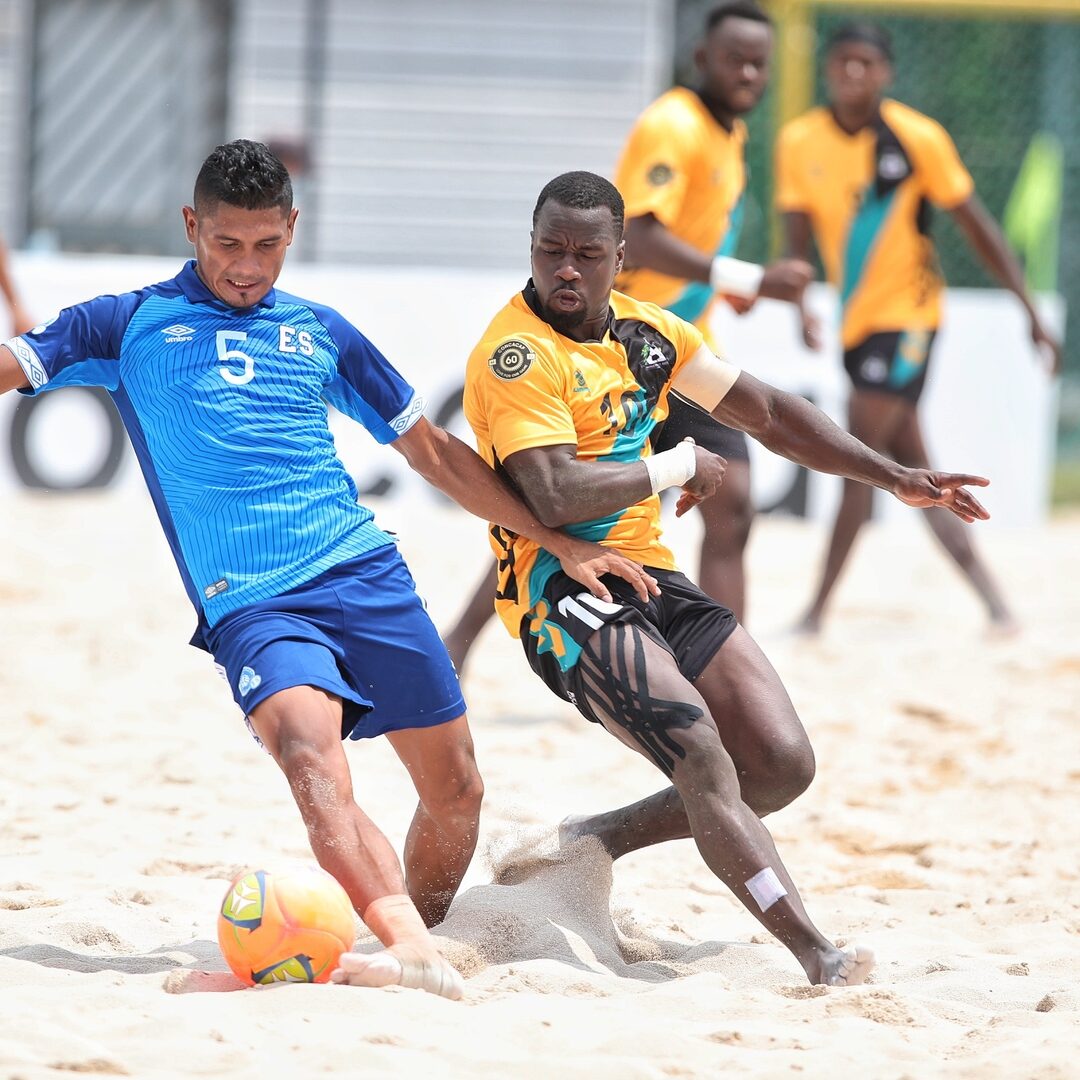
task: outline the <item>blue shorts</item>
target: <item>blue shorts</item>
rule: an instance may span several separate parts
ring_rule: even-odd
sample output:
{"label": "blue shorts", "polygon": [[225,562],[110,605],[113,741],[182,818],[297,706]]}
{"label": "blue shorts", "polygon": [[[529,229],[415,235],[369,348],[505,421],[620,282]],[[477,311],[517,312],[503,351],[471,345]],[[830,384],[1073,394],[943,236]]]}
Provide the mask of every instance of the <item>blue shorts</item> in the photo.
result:
{"label": "blue shorts", "polygon": [[415,589],[413,578],[395,545],[387,545],[342,563],[285,594],[236,609],[211,628],[202,626],[192,643],[205,646],[223,671],[237,703],[246,715],[270,695],[292,686],[311,685],[341,697],[343,704],[342,738],[371,738],[393,730],[433,726],[453,720],[466,711],[458,679],[445,648]]}

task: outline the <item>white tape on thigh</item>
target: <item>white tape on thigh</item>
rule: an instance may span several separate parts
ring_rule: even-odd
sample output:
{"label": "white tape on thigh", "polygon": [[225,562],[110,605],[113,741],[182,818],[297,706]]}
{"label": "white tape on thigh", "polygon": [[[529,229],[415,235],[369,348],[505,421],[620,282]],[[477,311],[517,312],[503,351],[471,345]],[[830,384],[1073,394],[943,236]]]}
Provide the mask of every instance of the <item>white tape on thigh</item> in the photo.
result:
{"label": "white tape on thigh", "polygon": [[786,890],[771,867],[767,867],[745,882],[746,887],[758,905],[763,913],[779,900],[787,895]]}

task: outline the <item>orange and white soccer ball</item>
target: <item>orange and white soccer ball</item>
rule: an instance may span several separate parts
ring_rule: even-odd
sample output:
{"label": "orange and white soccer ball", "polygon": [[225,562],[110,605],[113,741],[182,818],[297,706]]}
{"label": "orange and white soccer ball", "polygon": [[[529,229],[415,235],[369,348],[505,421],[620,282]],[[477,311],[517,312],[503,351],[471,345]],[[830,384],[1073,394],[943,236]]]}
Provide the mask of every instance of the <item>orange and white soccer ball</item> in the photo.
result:
{"label": "orange and white soccer ball", "polygon": [[335,878],[316,866],[273,872],[248,869],[234,880],[221,903],[218,919],[218,939],[223,954],[234,974],[250,986],[290,982],[327,982],[342,953],[351,950],[355,937],[354,911],[347,894]]}

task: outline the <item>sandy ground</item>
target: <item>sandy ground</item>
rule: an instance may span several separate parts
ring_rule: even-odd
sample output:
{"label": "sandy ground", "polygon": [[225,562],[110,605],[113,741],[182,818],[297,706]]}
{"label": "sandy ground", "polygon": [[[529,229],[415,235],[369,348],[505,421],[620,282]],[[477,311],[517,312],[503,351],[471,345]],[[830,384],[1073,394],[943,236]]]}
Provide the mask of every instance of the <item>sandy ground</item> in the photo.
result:
{"label": "sandy ground", "polygon": [[[237,992],[215,945],[215,915],[228,880],[240,869],[310,860],[306,837],[282,777],[251,740],[207,657],[186,646],[192,616],[146,498],[137,493],[101,497],[4,497],[0,531],[0,1077],[40,1078],[72,1072],[138,1076],[380,1076],[614,1078],[747,1076],[1076,1077],[1080,1047],[1080,807],[1080,517],[1062,518],[1036,533],[982,531],[981,538],[1027,628],[1018,640],[988,642],[978,606],[920,529],[870,530],[840,591],[834,617],[821,641],[806,643],[784,635],[807,596],[824,538],[814,524],[764,520],[752,542],[751,628],[783,676],[817,749],[818,779],[807,794],[768,823],[815,920],[828,935],[871,945],[880,959],[872,984],[847,990],[808,987],[792,958],[763,932],[704,867],[690,841],[637,853],[612,865],[590,853],[512,885],[492,885],[492,866],[520,844],[545,843],[564,814],[608,808],[661,787],[659,774],[548,694],[499,627],[491,625],[464,680],[488,795],[479,852],[442,935],[468,977],[466,1001],[456,1004],[411,991],[299,986]],[[446,626],[482,564],[482,526],[461,514],[391,505],[379,517],[396,530],[437,622]],[[386,745],[350,746],[358,797],[399,846],[412,811],[411,789]],[[680,551],[693,551],[695,527],[683,524],[670,533]]]}

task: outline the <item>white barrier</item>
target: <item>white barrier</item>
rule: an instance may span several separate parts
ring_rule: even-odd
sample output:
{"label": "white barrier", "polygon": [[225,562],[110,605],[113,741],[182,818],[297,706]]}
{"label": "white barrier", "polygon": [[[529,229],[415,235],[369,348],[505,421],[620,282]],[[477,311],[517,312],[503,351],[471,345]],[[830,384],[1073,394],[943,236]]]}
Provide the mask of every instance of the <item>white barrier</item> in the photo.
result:
{"label": "white barrier", "polygon": [[[1031,525],[1046,516],[1055,431],[1056,401],[1054,385],[1037,363],[1020,307],[1009,294],[986,290],[951,290],[948,297],[945,327],[935,344],[922,412],[933,459],[943,467],[984,473],[994,481],[985,499],[999,525]],[[280,287],[337,308],[360,327],[427,397],[429,417],[470,438],[457,406],[465,358],[496,311],[524,284],[528,253],[523,251],[521,275],[435,270],[287,265]],[[106,411],[87,392],[71,389],[44,396],[31,417],[16,417],[17,395],[0,396],[0,488],[28,483],[28,476],[51,489],[93,484],[115,468],[109,487],[142,482],[129,448],[123,447]],[[817,355],[798,345],[794,313],[787,305],[764,301],[743,318],[718,309],[716,334],[733,360],[767,381],[808,396],[833,417],[842,419],[847,389],[833,329],[831,289],[816,287],[811,304],[826,317],[827,346]],[[29,308],[43,320],[63,306],[103,293],[124,291],[174,275],[181,260],[109,256],[78,257],[19,255],[14,267]],[[806,473],[753,444],[755,499],[762,508],[782,507],[817,518],[831,516],[841,487],[835,478]],[[378,447],[359,426],[335,414],[332,424],[341,454],[361,489],[389,496],[439,497],[391,450]],[[1047,300],[1051,324],[1061,326],[1061,304]],[[882,500],[885,515],[903,516],[904,508]]]}

